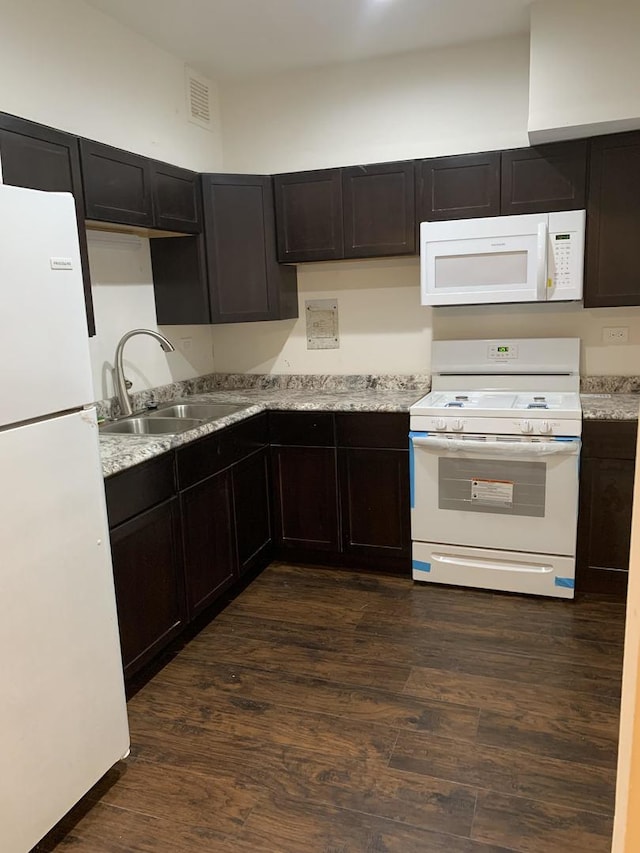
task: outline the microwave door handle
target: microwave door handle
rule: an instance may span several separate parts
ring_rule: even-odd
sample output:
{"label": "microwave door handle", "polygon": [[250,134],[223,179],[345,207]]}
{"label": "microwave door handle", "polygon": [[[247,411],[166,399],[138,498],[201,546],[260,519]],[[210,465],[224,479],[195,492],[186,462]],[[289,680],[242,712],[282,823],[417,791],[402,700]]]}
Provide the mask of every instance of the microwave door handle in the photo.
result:
{"label": "microwave door handle", "polygon": [[547,260],[548,230],[546,221],[538,224],[537,241],[537,266],[536,289],[536,297],[538,301],[547,301]]}

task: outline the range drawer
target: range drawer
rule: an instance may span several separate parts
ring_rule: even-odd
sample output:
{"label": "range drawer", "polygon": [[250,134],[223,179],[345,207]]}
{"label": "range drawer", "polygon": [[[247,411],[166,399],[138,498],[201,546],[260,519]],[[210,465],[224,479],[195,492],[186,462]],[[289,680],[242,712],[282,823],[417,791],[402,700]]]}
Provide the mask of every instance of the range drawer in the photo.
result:
{"label": "range drawer", "polygon": [[173,496],[175,490],[174,453],[170,452],[107,478],[105,482],[105,490],[109,527],[112,528]]}

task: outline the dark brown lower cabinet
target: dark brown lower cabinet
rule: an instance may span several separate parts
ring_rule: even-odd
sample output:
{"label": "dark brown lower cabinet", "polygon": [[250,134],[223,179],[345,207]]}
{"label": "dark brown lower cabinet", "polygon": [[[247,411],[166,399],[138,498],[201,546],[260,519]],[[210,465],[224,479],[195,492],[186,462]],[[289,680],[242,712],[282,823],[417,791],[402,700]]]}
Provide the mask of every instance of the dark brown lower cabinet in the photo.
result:
{"label": "dark brown lower cabinet", "polygon": [[185,615],[180,528],[178,499],[171,498],[115,527],[110,532],[119,627],[125,676],[133,675],[185,626]]}
{"label": "dark brown lower cabinet", "polygon": [[322,413],[272,412],[270,416],[271,451],[272,455],[276,553],[280,558],[358,568],[410,574],[410,523],[408,445],[409,418],[407,413]]}
{"label": "dark brown lower cabinet", "polygon": [[273,469],[276,529],[276,543],[282,548],[301,548],[316,551],[337,551],[339,547],[336,453],[335,447],[324,447],[275,445],[271,449]]}
{"label": "dark brown lower cabinet", "polygon": [[193,618],[232,584],[236,576],[236,554],[234,530],[233,491],[231,471],[227,469],[204,480],[181,493],[180,497],[184,545],[185,588],[189,618]]}
{"label": "dark brown lower cabinet", "polygon": [[259,564],[266,561],[270,553],[272,542],[270,495],[269,460],[268,448],[264,448],[251,455],[234,466],[232,471],[238,571],[241,576]]}
{"label": "dark brown lower cabinet", "polygon": [[576,585],[578,592],[591,592],[608,593],[625,597],[628,577],[637,426],[636,421],[585,421],[583,425],[583,443],[581,463]]}
{"label": "dark brown lower cabinet", "polygon": [[345,553],[366,557],[373,556],[395,562],[409,560],[411,551],[409,501],[409,476],[408,453],[400,450],[373,448],[340,448],[339,453],[339,468],[342,528],[342,546]]}

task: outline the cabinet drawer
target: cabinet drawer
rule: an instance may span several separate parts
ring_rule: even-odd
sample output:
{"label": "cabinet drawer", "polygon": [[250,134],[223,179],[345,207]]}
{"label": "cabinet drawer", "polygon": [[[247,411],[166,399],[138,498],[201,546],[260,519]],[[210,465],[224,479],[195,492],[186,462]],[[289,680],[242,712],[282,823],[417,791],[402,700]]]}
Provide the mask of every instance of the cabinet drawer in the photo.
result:
{"label": "cabinet drawer", "polygon": [[591,421],[587,420],[583,422],[582,445],[582,457],[587,458],[618,459],[635,460],[638,421]]}
{"label": "cabinet drawer", "polygon": [[182,490],[228,467],[268,443],[268,426],[266,412],[214,433],[177,450],[177,470],[178,488]]}
{"label": "cabinet drawer", "polygon": [[334,433],[334,417],[332,413],[304,412],[271,412],[269,416],[269,424],[270,440],[272,444],[283,445],[316,446],[334,446],[335,442]]}
{"label": "cabinet drawer", "polygon": [[408,450],[409,413],[376,413],[360,412],[358,413],[344,413],[336,414],[336,427],[337,445],[341,447],[382,448]]}
{"label": "cabinet drawer", "polygon": [[173,496],[175,489],[174,464],[174,453],[167,453],[157,458],[141,464],[114,475],[105,480],[105,487],[107,510],[110,529],[128,519]]}

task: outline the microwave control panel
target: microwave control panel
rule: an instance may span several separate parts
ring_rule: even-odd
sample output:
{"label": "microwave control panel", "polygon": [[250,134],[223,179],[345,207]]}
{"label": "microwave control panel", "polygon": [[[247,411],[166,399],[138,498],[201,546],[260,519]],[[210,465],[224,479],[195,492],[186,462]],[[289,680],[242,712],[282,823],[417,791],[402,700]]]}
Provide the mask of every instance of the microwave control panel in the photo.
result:
{"label": "microwave control panel", "polygon": [[549,231],[548,286],[550,299],[578,299],[582,297],[582,283],[584,259],[584,211],[573,211],[565,213],[549,213]]}

